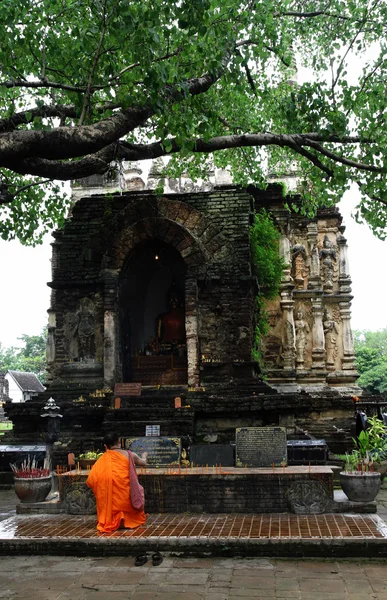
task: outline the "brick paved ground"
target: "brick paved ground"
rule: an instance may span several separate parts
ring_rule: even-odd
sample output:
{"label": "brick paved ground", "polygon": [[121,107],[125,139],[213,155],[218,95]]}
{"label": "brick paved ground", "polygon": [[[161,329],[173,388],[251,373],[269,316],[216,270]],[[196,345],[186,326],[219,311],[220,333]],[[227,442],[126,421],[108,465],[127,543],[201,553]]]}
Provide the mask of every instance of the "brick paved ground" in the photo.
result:
{"label": "brick paved ground", "polygon": [[165,556],[162,564],[158,567],[153,567],[150,562],[141,567],[135,567],[133,557],[83,558],[34,556],[30,557],[0,557],[0,598],[11,600],[151,600],[248,600],[263,598],[267,600],[387,600],[387,563],[364,561],[300,561],[269,559],[210,559],[180,558]]}

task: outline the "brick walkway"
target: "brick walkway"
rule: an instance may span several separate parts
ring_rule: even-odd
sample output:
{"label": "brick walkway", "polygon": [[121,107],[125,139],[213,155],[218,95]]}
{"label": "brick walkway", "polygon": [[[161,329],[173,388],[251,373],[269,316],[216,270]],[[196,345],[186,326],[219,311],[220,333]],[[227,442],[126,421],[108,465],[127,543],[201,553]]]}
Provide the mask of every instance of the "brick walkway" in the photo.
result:
{"label": "brick walkway", "polygon": [[96,531],[96,521],[94,517],[73,516],[60,514],[48,516],[36,515],[12,516],[0,523],[0,539],[10,539],[31,538],[36,539],[59,538],[159,538],[212,538],[225,540],[236,539],[314,539],[355,538],[366,539],[387,538],[387,529],[383,521],[377,515],[346,515],[336,514],[314,515],[270,514],[254,515],[188,515],[158,514],[149,516],[146,525],[133,530],[119,530],[110,534],[101,534]]}

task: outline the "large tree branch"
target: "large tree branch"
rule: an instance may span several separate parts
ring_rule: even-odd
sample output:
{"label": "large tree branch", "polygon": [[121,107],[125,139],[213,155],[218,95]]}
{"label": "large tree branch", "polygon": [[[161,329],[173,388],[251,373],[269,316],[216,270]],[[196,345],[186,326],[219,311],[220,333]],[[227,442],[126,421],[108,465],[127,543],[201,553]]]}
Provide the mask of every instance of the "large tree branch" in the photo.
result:
{"label": "large tree branch", "polygon": [[[95,174],[104,174],[109,168],[110,163],[114,160],[138,161],[157,158],[177,153],[182,149],[175,139],[168,139],[168,150],[166,150],[166,143],[161,141],[149,144],[133,144],[123,141],[111,144],[98,152],[85,156],[78,160],[64,161],[50,160],[38,158],[31,158],[3,165],[18,173],[64,180],[78,179]],[[312,147],[321,154],[328,157],[335,163],[342,163],[360,170],[371,170],[377,172],[386,172],[381,168],[359,162],[350,161],[322,147],[320,143],[329,142],[353,145],[361,143],[370,144],[373,140],[363,139],[356,136],[345,136],[341,139],[334,135],[323,135],[316,133],[288,135],[282,134],[265,133],[261,134],[219,136],[206,141],[198,139],[192,142],[192,152],[209,153],[232,148],[275,146],[286,147],[306,158],[315,166],[326,173],[330,178],[333,174],[333,170],[319,160],[318,156],[307,151],[305,147]]]}
{"label": "large tree branch", "polygon": [[[76,158],[82,156],[95,153],[115,142],[146,122],[148,118],[154,114],[155,110],[150,103],[146,103],[142,106],[132,107],[124,111],[118,112],[106,119],[94,124],[77,127],[63,127],[47,131],[34,130],[6,132],[0,136],[0,166],[4,166],[21,161],[30,156],[51,160]],[[199,77],[190,79],[183,82],[178,86],[167,86],[161,92],[167,101],[182,101],[185,97],[190,95],[194,96],[207,92],[221,76],[229,59],[230,54],[226,52],[223,61],[217,72],[204,74]]]}

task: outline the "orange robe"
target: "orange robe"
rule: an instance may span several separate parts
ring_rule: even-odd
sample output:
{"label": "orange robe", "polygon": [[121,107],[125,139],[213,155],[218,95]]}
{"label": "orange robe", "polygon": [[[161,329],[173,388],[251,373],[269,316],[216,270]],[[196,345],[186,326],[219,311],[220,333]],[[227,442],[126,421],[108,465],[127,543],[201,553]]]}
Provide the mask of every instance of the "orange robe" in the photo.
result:
{"label": "orange robe", "polygon": [[107,450],[97,461],[92,468],[88,477],[86,483],[93,491],[96,499],[98,524],[97,529],[101,532],[113,532],[119,528],[122,520],[125,528],[135,528],[145,523],[146,518],[143,510],[137,510],[131,505],[130,496],[130,482],[129,463],[128,458],[119,452],[112,450]]}

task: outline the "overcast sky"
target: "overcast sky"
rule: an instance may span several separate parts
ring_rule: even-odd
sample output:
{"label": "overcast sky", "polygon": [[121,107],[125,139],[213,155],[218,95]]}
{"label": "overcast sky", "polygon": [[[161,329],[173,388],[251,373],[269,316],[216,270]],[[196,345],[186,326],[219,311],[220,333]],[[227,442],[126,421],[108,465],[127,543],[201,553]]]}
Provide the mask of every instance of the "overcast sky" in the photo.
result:
{"label": "overcast sky", "polygon": [[[0,240],[1,272],[0,315],[0,343],[5,347],[20,344],[17,338],[23,334],[38,335],[47,322],[47,312],[50,302],[50,289],[46,285],[51,279],[51,236],[47,236],[44,244],[35,248],[24,247],[17,241],[7,242]],[[387,295],[387,280],[385,276],[387,261],[387,241],[383,242],[374,237],[366,225],[358,225],[350,216],[351,209],[356,205],[356,196],[349,192],[340,207],[347,226],[345,234],[348,240],[350,269],[353,283],[352,324],[353,329],[366,329],[375,330],[387,327],[386,299]]]}

